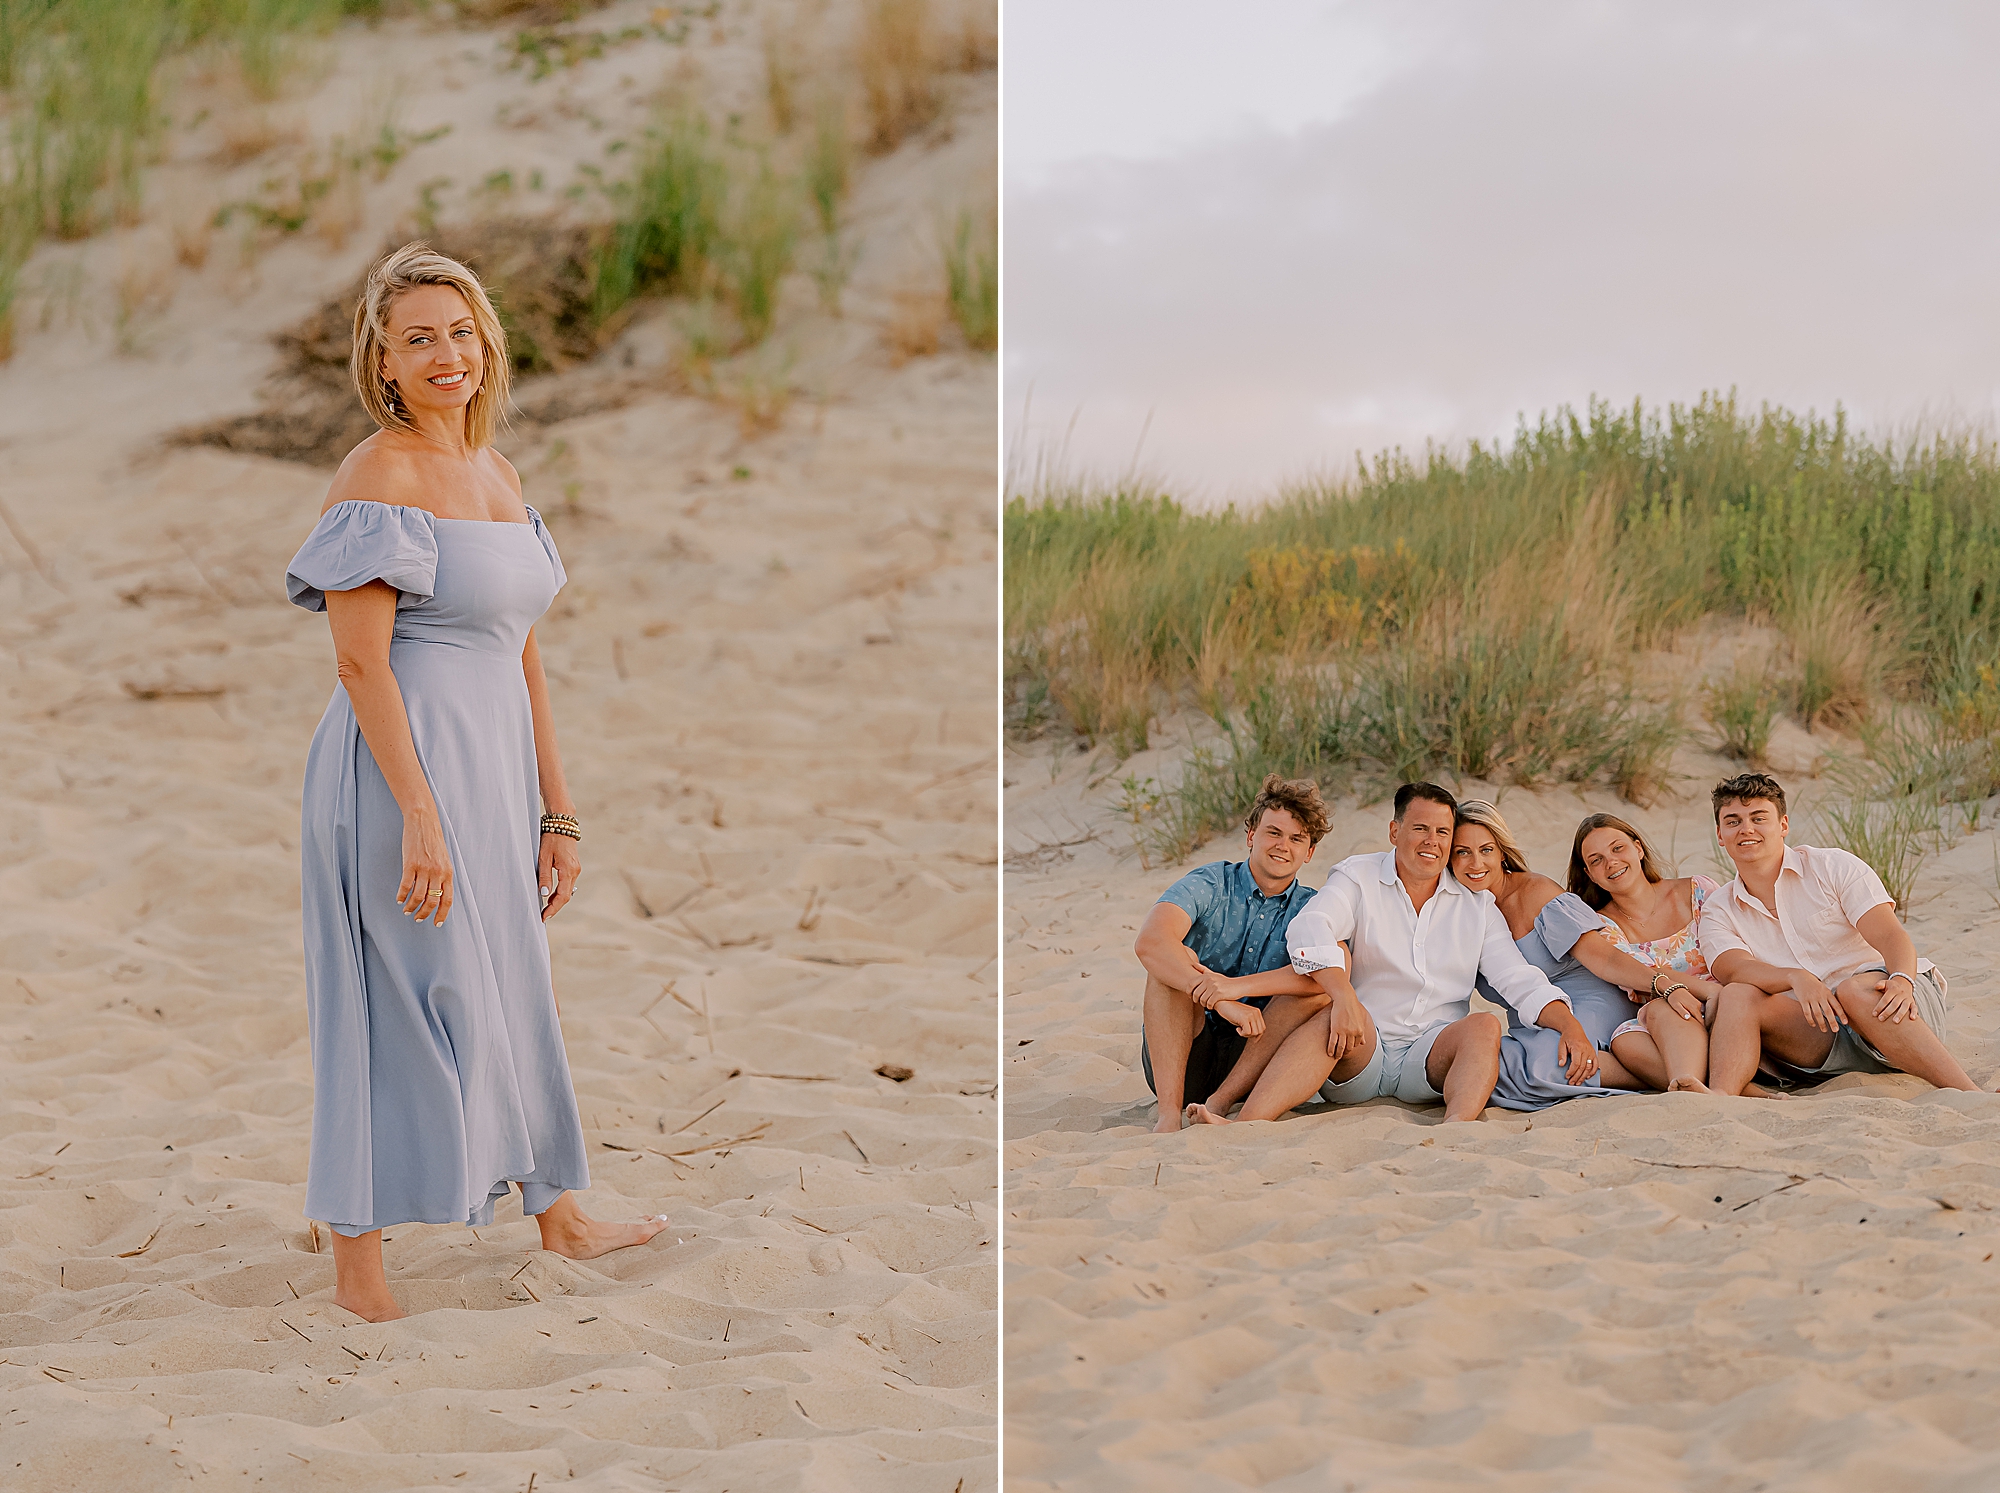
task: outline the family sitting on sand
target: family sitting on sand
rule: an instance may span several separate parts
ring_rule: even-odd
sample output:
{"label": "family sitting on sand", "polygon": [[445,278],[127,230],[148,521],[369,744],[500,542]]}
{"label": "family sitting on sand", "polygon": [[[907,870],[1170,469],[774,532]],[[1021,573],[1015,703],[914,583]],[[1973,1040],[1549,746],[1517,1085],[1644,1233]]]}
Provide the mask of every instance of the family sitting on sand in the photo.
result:
{"label": "family sitting on sand", "polygon": [[[1488,1103],[1527,1111],[1576,1097],[1648,1090],[1757,1094],[1850,1071],[1911,1073],[1941,1088],[1977,1088],[1945,1047],[1946,981],[1914,948],[1879,877],[1859,857],[1840,849],[1787,845],[1786,793],[1772,776],[1751,772],[1719,782],[1712,795],[1717,837],[1738,873],[1725,887],[1705,876],[1665,879],[1640,833],[1616,815],[1590,814],[1577,827],[1564,888],[1532,870],[1496,807],[1420,782],[1397,790],[1387,850],[1343,859],[1316,894],[1297,879],[1329,827],[1316,783],[1269,777],[1246,819],[1247,859],[1202,866],[1170,886],[1142,926],[1134,950],[1146,972],[1142,1066],[1161,1106],[1157,1131],[1178,1131],[1185,1120],[1274,1119],[1314,1098],[1345,1106],[1387,1096],[1412,1104],[1444,1103],[1446,1120],[1477,1120]],[[1471,1011],[1473,990],[1507,1012]]]}

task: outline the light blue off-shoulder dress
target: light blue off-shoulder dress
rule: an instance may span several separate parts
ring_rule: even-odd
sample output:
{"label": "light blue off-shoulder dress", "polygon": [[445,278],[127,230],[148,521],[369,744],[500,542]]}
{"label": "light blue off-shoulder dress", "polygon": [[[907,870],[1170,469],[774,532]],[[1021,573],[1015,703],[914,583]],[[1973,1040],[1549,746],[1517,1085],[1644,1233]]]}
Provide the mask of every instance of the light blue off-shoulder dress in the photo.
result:
{"label": "light blue off-shoulder dress", "polygon": [[[1565,994],[1580,1024],[1596,1048],[1607,1049],[1615,1029],[1638,1010],[1623,991],[1592,974],[1574,958],[1574,947],[1584,934],[1604,928],[1605,919],[1572,894],[1563,893],[1546,903],[1529,932],[1516,941],[1521,954]],[[1514,1110],[1537,1110],[1568,1099],[1628,1092],[1603,1085],[1595,1075],[1585,1086],[1570,1085],[1557,1055],[1559,1033],[1524,1021],[1480,977],[1479,993],[1506,1009],[1510,1028],[1502,1036],[1499,1076],[1490,1103]]]}
{"label": "light blue off-shoulder dress", "polygon": [[567,579],[553,541],[532,508],[528,524],[438,519],[423,509],[346,500],[329,507],[288,567],[287,593],[298,606],[323,612],[326,593],[382,580],[400,592],[390,654],[418,755],[438,806],[454,873],[454,905],[442,928],[407,917],[394,900],[402,875],[402,815],[361,733],[344,689],[337,685],[309,748],[302,795],[302,891],[307,997],[315,1093],[305,1213],[349,1237],[403,1221],[490,1223],[494,1201],[519,1181],[530,1215],[588,1183],[584,1141],[556,1012],[536,878],[541,804],[531,714],[521,659],[529,630]]}

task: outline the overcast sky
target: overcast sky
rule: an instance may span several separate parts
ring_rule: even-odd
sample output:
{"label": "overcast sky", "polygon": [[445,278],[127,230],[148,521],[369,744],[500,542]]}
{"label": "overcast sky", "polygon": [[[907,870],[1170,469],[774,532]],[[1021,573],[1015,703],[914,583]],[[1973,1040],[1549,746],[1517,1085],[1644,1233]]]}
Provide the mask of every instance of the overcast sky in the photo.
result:
{"label": "overcast sky", "polygon": [[1251,498],[1308,472],[1352,472],[1356,451],[1508,435],[1518,416],[1598,396],[1660,404],[1734,386],[1746,401],[1848,411],[1877,428],[1946,417],[1992,425],[2000,394],[2000,6],[1940,4],[1441,3],[1190,3],[1186,0],[1007,0],[1004,7],[1005,370],[1009,452],[1017,462],[1064,449],[1070,468],[1116,473],[1133,461],[1206,499]]}

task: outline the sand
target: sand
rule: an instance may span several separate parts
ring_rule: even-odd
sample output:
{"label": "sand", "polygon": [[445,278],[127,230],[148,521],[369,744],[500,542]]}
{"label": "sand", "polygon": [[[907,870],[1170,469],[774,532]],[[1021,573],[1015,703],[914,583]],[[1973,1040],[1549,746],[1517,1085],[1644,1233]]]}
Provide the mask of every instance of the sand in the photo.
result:
{"label": "sand", "polygon": [[[309,236],[268,247],[250,269],[223,243],[200,270],[172,268],[173,301],[123,347],[107,312],[116,242],[47,249],[30,274],[77,270],[85,315],[26,323],[16,359],[0,369],[0,662],[0,1487],[23,1489],[528,1487],[974,1490],[994,1486],[996,1437],[994,606],[995,366],[961,346],[896,366],[882,344],[897,288],[936,258],[927,238],[941,204],[991,178],[991,74],[960,101],[954,125],[861,170],[851,207],[863,244],[844,321],[818,315],[800,275],[772,346],[793,356],[800,392],[775,433],[749,438],[727,401],[649,390],[621,408],[537,429],[507,447],[563,550],[572,581],[539,629],[567,765],[586,833],[579,900],[550,926],[558,996],[594,1171],[584,1208],[611,1219],[667,1211],[673,1227],[651,1245],[578,1265],[541,1251],[515,1197],[490,1228],[390,1228],[388,1276],[409,1318],[373,1327],[332,1306],[328,1237],[300,1216],[311,1098],[298,921],[298,798],[305,748],[334,682],[325,620],[287,605],[281,575],[324,499],[326,471],[161,442],[177,426],[254,408],[275,333],[351,280],[430,176],[580,158],[559,110],[540,128],[494,123],[501,102],[565,91],[618,106],[620,73],[677,68],[695,50],[714,76],[754,79],[756,18],[734,12],[679,51],[632,46],[538,87],[495,66],[497,35],[399,25],[340,38],[295,106],[329,129],[387,55],[417,83],[413,129],[452,112],[459,127],[370,191],[367,223],[341,248]],[[641,318],[610,362],[664,369],[671,327]]]}
{"label": "sand", "polygon": [[[1379,1102],[1340,1114],[1306,1111],[1276,1122],[1150,1135],[1156,1111],[1138,1068],[1141,980],[1129,946],[1150,904],[1181,867],[1143,867],[1115,807],[1124,775],[1159,777],[1176,753],[1160,748],[1122,766],[1031,743],[1007,750],[1004,1079],[1006,1472],[1009,1489],[1678,1489],[1976,1489],[2000,1483],[2000,1213],[2000,1095],[1944,1094],[1908,1077],[1841,1078],[1788,1103],[1687,1095],[1592,1098],[1530,1115],[1489,1109],[1482,1124],[1442,1128],[1441,1111]],[[1999,845],[1988,828],[1928,863],[1909,920],[1915,940],[1952,978],[1951,1045],[1980,1083],[2000,1082]],[[1692,749],[1678,759],[1690,796],[1638,811],[1603,793],[1507,791],[1500,802],[1538,869],[1561,874],[1576,819],[1593,808],[1627,813],[1689,872],[1713,871],[1705,790],[1726,764]],[[1346,802],[1305,877],[1315,886],[1342,855],[1386,847],[1387,806]],[[1817,790],[1805,773],[1824,742],[1782,729],[1773,756],[1799,799]],[[1242,855],[1241,836],[1218,838],[1186,864]]]}

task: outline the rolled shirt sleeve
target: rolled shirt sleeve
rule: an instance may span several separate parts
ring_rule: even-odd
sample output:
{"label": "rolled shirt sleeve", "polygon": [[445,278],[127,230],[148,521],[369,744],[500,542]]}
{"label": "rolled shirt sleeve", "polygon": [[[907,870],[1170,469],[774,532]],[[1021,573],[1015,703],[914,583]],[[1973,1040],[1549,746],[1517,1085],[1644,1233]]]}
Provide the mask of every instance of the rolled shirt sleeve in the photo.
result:
{"label": "rolled shirt sleeve", "polygon": [[1567,997],[1524,957],[1511,936],[1504,917],[1489,899],[1483,909],[1482,936],[1479,970],[1493,989],[1528,1023],[1533,1024],[1551,1001],[1569,1005]]}
{"label": "rolled shirt sleeve", "polygon": [[1858,927],[1860,918],[1877,907],[1894,903],[1877,873],[1857,855],[1837,849],[1815,849],[1815,856],[1825,857],[1842,913],[1849,924]]}
{"label": "rolled shirt sleeve", "polygon": [[1359,902],[1359,886],[1338,868],[1318,893],[1292,919],[1285,937],[1293,971],[1307,976],[1320,969],[1349,967],[1343,943],[1354,936]]}

